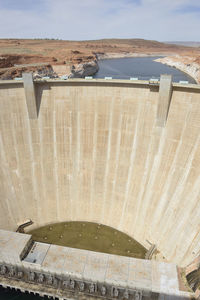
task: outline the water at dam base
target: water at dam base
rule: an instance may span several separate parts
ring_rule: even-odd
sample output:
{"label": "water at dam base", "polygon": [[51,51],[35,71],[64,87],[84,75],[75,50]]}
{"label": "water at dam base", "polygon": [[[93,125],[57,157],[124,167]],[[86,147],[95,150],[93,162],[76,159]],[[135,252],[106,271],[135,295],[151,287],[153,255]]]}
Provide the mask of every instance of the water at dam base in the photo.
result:
{"label": "water at dam base", "polygon": [[39,242],[43,242],[57,245],[99,252],[124,256],[135,257],[135,258],[144,259],[147,250],[140,244],[132,238],[124,233],[105,225],[88,222],[63,222],[41,227],[29,232],[32,236],[32,240]]}
{"label": "water at dam base", "polygon": [[140,80],[148,80],[152,78],[156,78],[159,79],[161,74],[172,74],[174,82],[184,81],[188,81],[190,83],[195,83],[194,79],[188,75],[176,69],[160,63],[155,61],[153,61],[161,57],[155,56],[157,57],[139,57],[129,58],[107,59],[98,61],[99,67],[99,71],[95,74],[94,78],[98,78],[111,77],[114,79],[128,79],[132,77],[138,78]]}

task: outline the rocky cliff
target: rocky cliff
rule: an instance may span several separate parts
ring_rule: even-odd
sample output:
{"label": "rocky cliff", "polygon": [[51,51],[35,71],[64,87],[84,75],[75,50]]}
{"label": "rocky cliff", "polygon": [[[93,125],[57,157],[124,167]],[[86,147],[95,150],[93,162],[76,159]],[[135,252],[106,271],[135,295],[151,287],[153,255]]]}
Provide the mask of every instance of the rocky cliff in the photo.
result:
{"label": "rocky cliff", "polygon": [[197,83],[200,83],[200,58],[196,57],[186,56],[174,55],[176,56],[171,56],[158,59],[154,60],[156,61],[167,65],[178,69],[181,71],[182,71],[194,78]]}
{"label": "rocky cliff", "polygon": [[55,78],[58,77],[57,75],[50,64],[45,64],[37,65],[31,64],[33,65],[22,65],[17,67],[5,68],[0,69],[0,79],[3,80],[10,80],[14,78],[17,78],[22,77],[22,73],[25,72],[32,72],[34,78],[41,78],[47,76],[51,78]]}
{"label": "rocky cliff", "polygon": [[92,61],[80,64],[74,65],[73,65],[71,69],[71,73],[69,77],[74,78],[84,78],[86,76],[91,76],[98,72],[99,68],[97,60],[93,60],[95,61]]}

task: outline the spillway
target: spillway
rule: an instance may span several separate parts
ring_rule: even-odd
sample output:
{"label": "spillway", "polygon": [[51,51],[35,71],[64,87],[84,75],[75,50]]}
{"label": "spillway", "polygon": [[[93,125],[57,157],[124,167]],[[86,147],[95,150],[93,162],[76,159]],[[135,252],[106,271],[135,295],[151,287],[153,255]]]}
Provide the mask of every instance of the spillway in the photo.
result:
{"label": "spillway", "polygon": [[159,83],[152,83],[145,81],[101,80],[86,80],[73,79],[65,81],[57,80],[34,81],[34,93],[31,94],[31,86],[23,85],[23,81],[0,81],[0,179],[1,183],[0,210],[0,229],[15,231],[19,225],[30,219],[34,221],[31,230],[53,223],[72,221],[94,222],[110,226],[127,234],[149,249],[149,243],[156,244],[158,251],[169,261],[184,267],[193,261],[200,253],[200,226],[199,222],[200,206],[200,86],[187,84],[172,84],[170,89],[159,89]]}

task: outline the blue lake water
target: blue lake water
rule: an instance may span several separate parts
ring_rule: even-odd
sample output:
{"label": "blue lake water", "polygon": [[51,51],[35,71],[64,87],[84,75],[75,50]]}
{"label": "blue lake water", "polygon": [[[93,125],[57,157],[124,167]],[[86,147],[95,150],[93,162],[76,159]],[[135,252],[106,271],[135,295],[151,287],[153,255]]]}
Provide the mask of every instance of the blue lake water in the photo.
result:
{"label": "blue lake water", "polygon": [[130,77],[135,77],[141,80],[148,80],[152,78],[158,78],[159,80],[161,74],[172,74],[174,82],[184,81],[188,81],[190,83],[195,83],[194,79],[188,75],[176,69],[162,64],[154,61],[156,59],[161,57],[136,57],[132,58],[125,58],[111,59],[101,60],[98,62],[99,66],[99,70],[94,76],[94,78],[98,78],[111,77],[114,79],[130,79]]}

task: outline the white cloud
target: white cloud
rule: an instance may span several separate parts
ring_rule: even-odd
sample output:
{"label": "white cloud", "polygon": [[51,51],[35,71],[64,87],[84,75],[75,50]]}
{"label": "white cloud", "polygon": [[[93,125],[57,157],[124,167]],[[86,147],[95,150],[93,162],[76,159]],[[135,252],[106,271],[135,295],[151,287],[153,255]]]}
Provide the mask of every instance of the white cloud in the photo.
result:
{"label": "white cloud", "polygon": [[160,40],[189,40],[200,41],[200,10],[192,11],[186,13],[189,6],[200,7],[199,0],[137,0],[43,0],[45,5],[42,5],[41,9],[32,9],[23,11],[22,9],[14,10],[7,8],[0,9],[0,38],[8,37],[29,38],[43,37],[69,39],[73,40],[107,38],[115,37],[124,38],[142,38]]}

